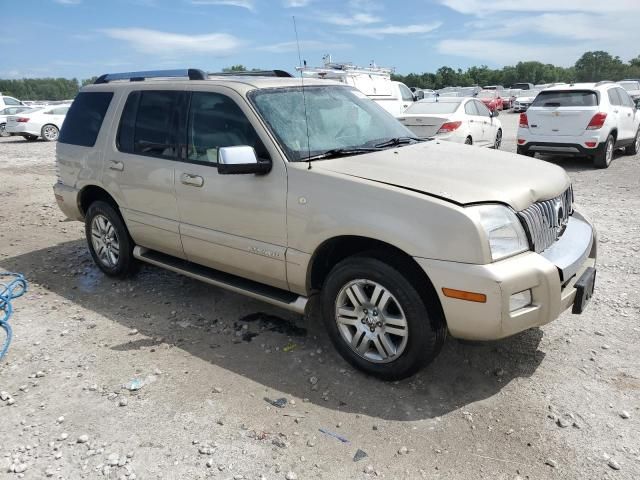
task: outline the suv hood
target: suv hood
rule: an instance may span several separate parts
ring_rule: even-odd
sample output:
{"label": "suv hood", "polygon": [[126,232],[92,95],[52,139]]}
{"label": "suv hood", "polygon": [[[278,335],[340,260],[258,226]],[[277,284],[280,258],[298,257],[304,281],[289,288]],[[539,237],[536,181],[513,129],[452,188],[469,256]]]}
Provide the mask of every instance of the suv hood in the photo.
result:
{"label": "suv hood", "polygon": [[538,201],[554,198],[570,187],[570,179],[564,170],[556,165],[520,155],[435,140],[423,143],[366,154],[314,162],[312,168],[333,172],[410,190],[445,199],[461,205],[486,202],[494,202],[506,204],[519,211]]}

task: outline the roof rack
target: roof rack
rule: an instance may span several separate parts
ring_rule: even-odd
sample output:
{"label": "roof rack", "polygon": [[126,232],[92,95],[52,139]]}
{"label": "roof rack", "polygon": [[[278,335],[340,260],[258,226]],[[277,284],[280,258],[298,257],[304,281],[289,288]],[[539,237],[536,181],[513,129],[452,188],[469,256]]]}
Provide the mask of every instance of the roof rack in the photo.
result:
{"label": "roof rack", "polygon": [[215,76],[247,76],[270,77],[293,77],[293,75],[283,70],[276,69],[272,70],[263,70],[241,71],[237,71],[208,73],[208,75]]}
{"label": "roof rack", "polygon": [[144,71],[118,73],[106,74],[102,75],[95,80],[93,84],[102,84],[117,80],[142,81],[152,78],[175,78],[186,77],[190,80],[207,80],[207,75],[204,71],[197,69],[178,69],[176,70],[166,70]]}

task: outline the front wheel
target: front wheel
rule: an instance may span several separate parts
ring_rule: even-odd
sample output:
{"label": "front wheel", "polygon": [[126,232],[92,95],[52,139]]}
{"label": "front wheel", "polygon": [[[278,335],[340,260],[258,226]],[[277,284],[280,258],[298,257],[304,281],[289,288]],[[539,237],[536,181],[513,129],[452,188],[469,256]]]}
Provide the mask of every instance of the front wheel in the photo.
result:
{"label": "front wheel", "polygon": [[496,133],[496,135],[493,148],[497,150],[499,150],[501,146],[502,138],[502,130],[500,129],[498,129]]}
{"label": "front wheel", "polygon": [[435,314],[431,315],[415,287],[393,267],[375,258],[360,256],[354,256],[342,261],[332,269],[322,290],[323,320],[334,345],[343,358],[357,368],[367,373],[386,380],[402,379],[412,375],[435,358],[443,345],[446,334],[446,327]]}
{"label": "front wheel", "polygon": [[57,140],[59,136],[59,130],[56,126],[51,124],[48,124],[42,127],[41,135],[44,140],[48,142],[58,141]]}
{"label": "front wheel", "polygon": [[133,242],[121,217],[111,205],[103,201],[95,201],[88,209],[85,220],[85,233],[90,252],[95,263],[106,275],[118,277],[125,277],[136,270],[137,263],[133,255]]}

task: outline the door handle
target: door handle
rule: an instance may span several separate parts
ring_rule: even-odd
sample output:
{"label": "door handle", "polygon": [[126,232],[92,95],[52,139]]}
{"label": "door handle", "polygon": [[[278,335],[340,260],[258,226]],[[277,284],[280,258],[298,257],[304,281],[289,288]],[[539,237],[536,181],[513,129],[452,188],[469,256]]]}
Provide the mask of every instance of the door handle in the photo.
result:
{"label": "door handle", "polygon": [[202,187],[204,183],[204,178],[201,176],[184,173],[181,176],[181,183],[185,185],[193,186],[198,187]]}
{"label": "door handle", "polygon": [[617,110],[613,110],[614,113],[618,113],[620,111]]}
{"label": "door handle", "polygon": [[122,171],[124,170],[124,166],[123,162],[117,161],[112,161],[114,160],[110,161],[109,169],[117,171]]}
{"label": "door handle", "polygon": [[472,119],[469,120],[470,123],[474,123],[474,120]]}

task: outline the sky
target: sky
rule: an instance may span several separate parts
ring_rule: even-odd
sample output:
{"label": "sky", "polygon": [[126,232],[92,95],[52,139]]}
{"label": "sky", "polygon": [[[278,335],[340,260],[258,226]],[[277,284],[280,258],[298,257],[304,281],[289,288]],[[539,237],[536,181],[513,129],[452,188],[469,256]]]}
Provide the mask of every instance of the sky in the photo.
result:
{"label": "sky", "polygon": [[276,68],[293,71],[298,62],[293,16],[296,22],[302,58],[311,66],[321,66],[323,54],[331,54],[334,61],[351,62],[364,67],[374,61],[378,66],[393,67],[400,74],[431,72],[444,65],[460,68],[476,65],[499,67],[527,60],[536,60],[563,66],[572,66],[584,51],[605,50],[626,60],[640,55],[640,0],[407,0],[401,1],[361,0],[0,0],[2,51],[0,58],[0,78],[47,77],[87,78],[105,73],[165,68],[198,68],[211,72],[236,64],[265,69]]}

